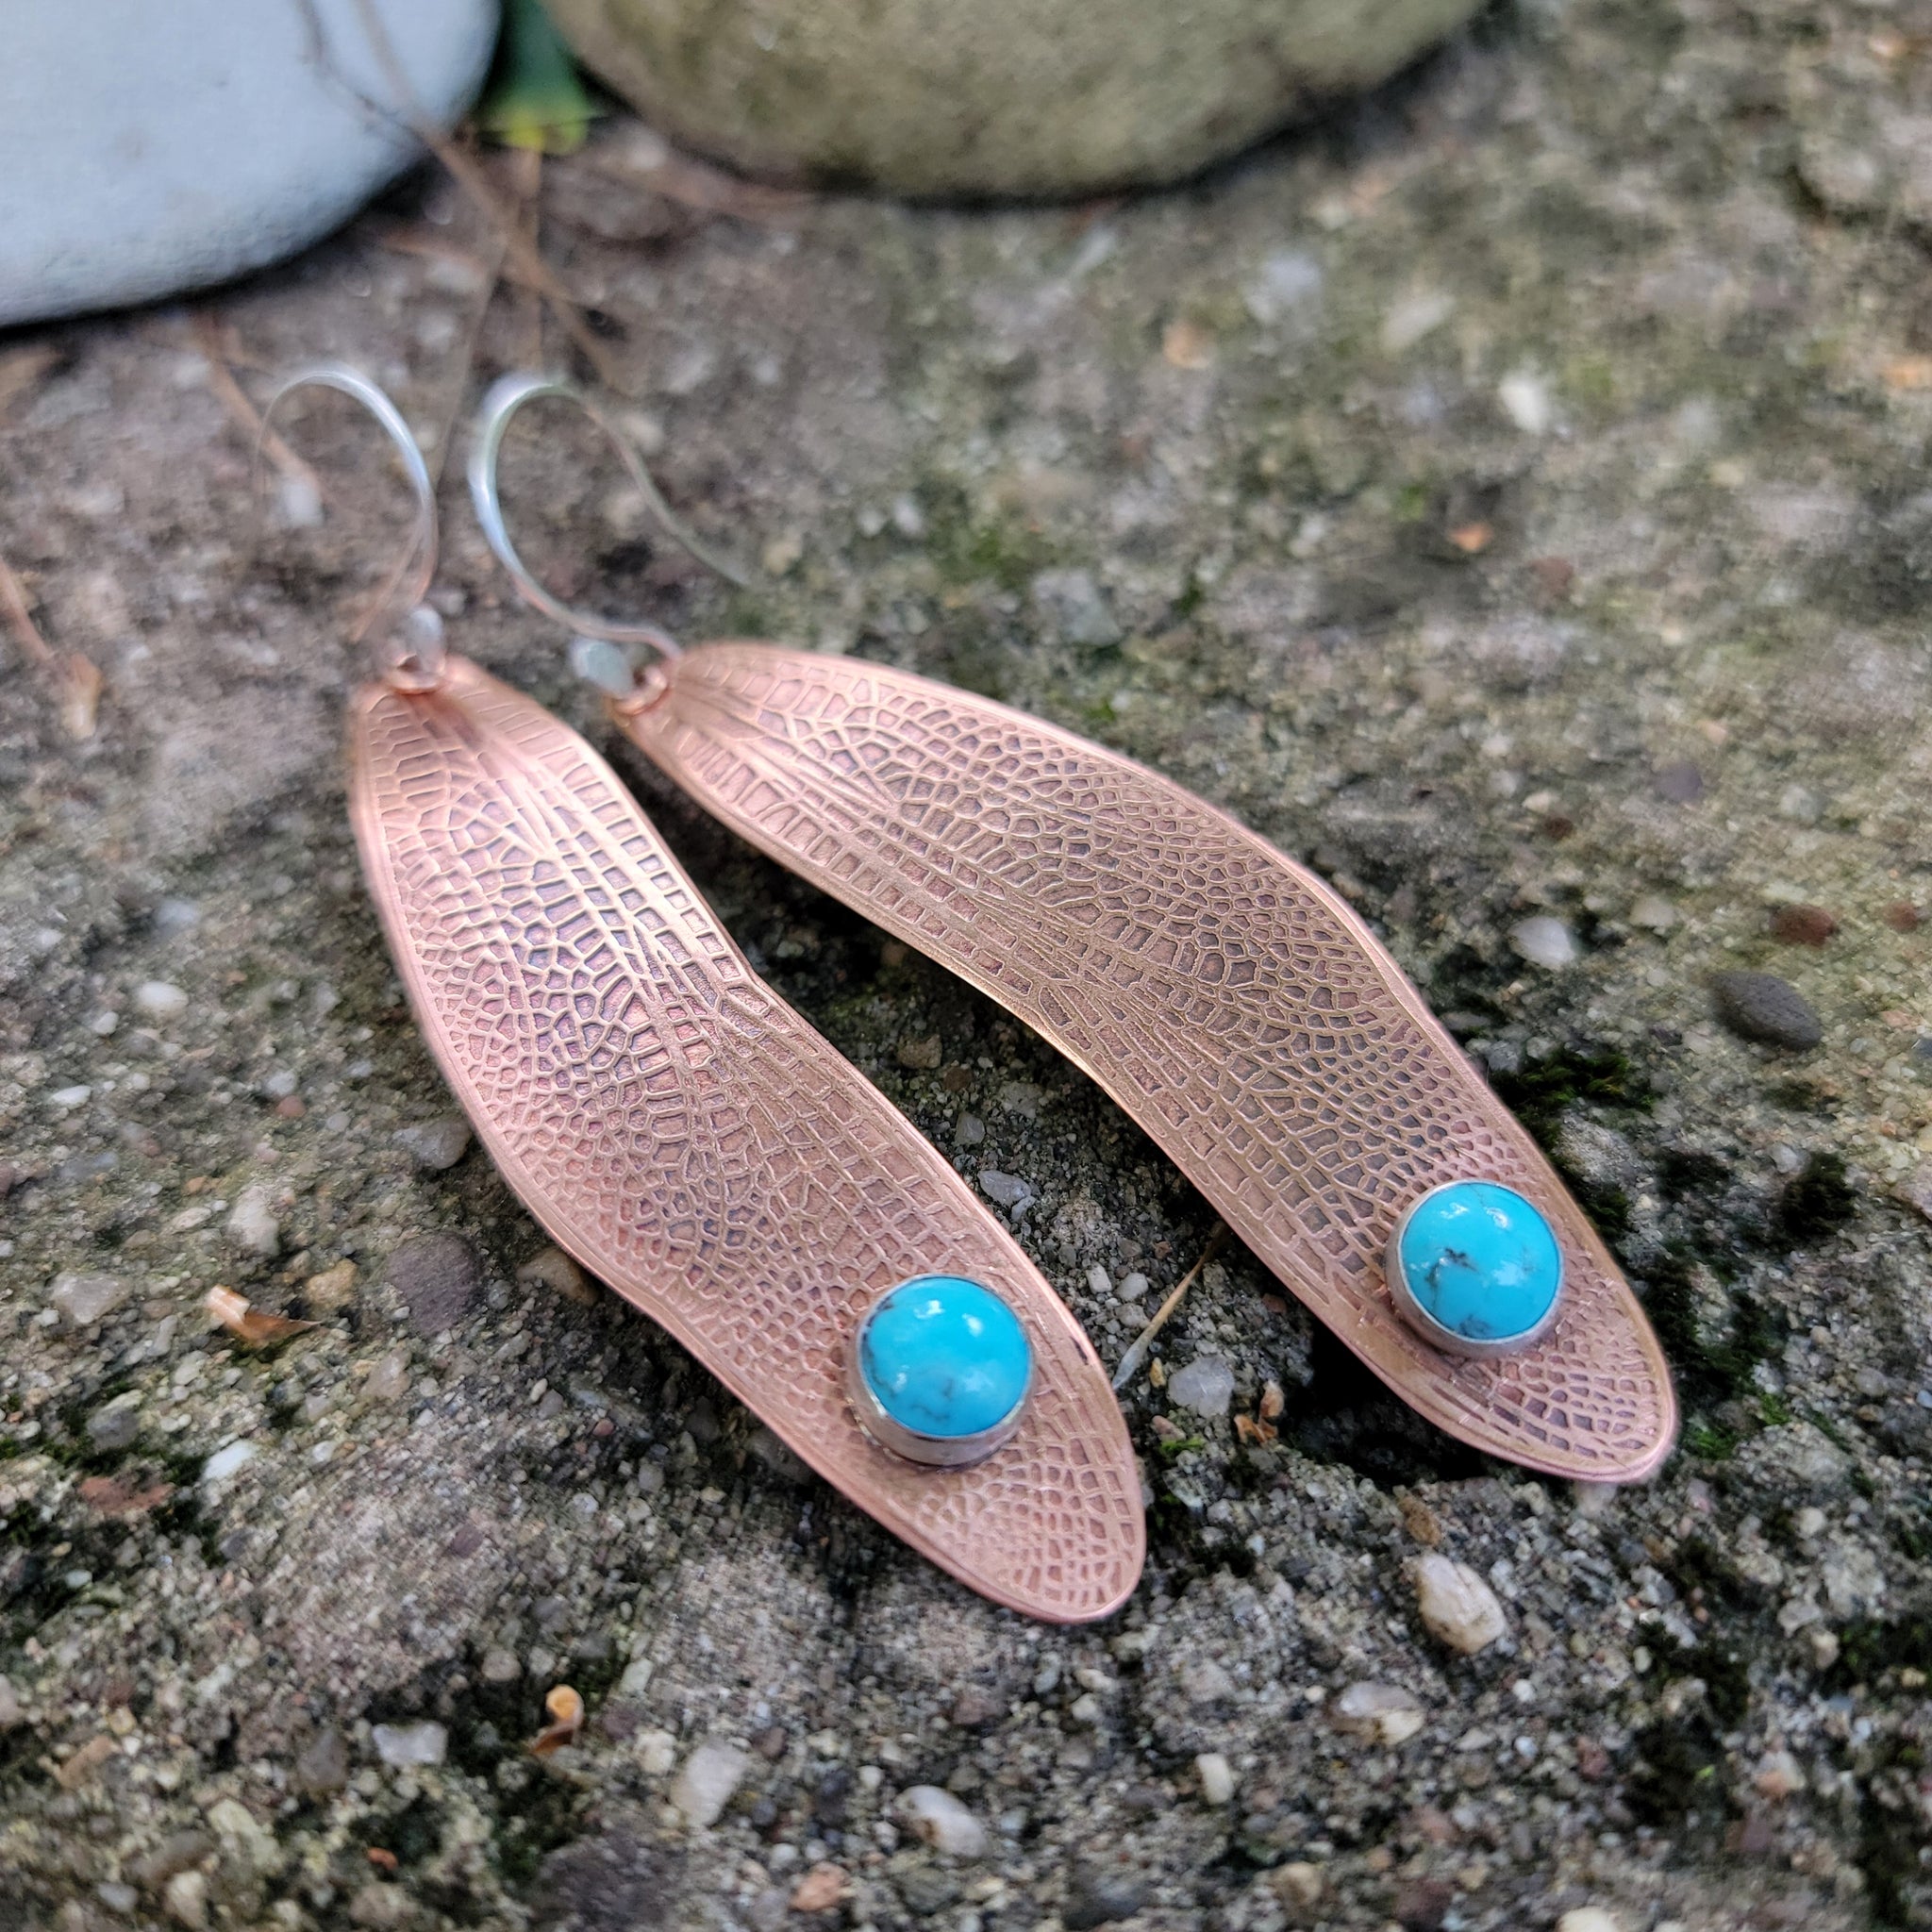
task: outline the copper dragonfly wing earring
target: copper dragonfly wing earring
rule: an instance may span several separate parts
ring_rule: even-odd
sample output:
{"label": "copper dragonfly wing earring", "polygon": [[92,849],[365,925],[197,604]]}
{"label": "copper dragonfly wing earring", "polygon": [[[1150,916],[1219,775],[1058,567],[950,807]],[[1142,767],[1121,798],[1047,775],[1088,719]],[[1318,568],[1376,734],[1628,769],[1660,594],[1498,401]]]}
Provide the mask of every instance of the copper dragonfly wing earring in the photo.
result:
{"label": "copper dragonfly wing earring", "polygon": [[[732,641],[666,651],[611,700],[612,713],[634,744],[709,811],[773,858],[958,973],[1032,1026],[1087,1073],[1158,1142],[1257,1255],[1400,1396],[1452,1436],[1536,1471],[1595,1482],[1629,1482],[1655,1473],[1674,1441],[1677,1410],[1666,1360],[1638,1301],[1598,1236],[1521,1124],[1502,1106],[1363,922],[1328,886],[1217,808],[1124,757],[1009,708],[871,662]],[[596,415],[637,475],[642,467],[608,418],[566,383],[522,375],[500,382],[485,403],[471,478],[488,537],[527,598],[582,631],[598,625],[551,600],[518,560],[496,500],[495,456],[514,412],[540,395],[566,395]]]}
{"label": "copper dragonfly wing earring", "polygon": [[557,1242],[669,1332],[812,1467],[908,1543],[992,1600],[1046,1621],[1087,1621],[1116,1609],[1136,1584],[1144,1554],[1140,1479],[1118,1407],[1084,1333],[1018,1245],[924,1138],[841,1056],[758,978],[614,774],[583,741],[530,700],[451,652],[421,600],[435,568],[435,500],[423,458],[392,404],[355,371],[327,366],[291,380],[337,389],[368,407],[396,443],[418,498],[405,641],[350,701],[350,812],[371,892],[423,1033],[498,1170]]}

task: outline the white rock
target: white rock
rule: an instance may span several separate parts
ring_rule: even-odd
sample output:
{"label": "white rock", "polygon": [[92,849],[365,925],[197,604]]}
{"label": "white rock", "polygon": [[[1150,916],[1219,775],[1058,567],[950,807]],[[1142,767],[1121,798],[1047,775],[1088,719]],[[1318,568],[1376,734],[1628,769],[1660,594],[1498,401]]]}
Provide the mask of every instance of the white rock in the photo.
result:
{"label": "white rock", "polygon": [[[352,0],[314,0],[311,8],[250,0],[181,0],[158,9],[146,0],[90,0],[84,17],[58,5],[10,8],[0,75],[0,176],[8,186],[0,216],[0,325],[152,299],[221,280],[291,254],[333,228],[421,151],[401,126],[409,118]],[[378,13],[417,104],[439,124],[449,126],[480,85],[495,41],[499,8],[490,0],[385,0]]]}
{"label": "white rock", "polygon": [[1188,1364],[1170,1377],[1168,1391],[1171,1401],[1206,1418],[1222,1418],[1228,1413],[1234,1391],[1234,1374],[1228,1363],[1220,1357],[1202,1357]]}
{"label": "white rock", "polygon": [[1387,1747],[1401,1744],[1423,1729],[1427,1717],[1416,1694],[1399,1686],[1374,1682],[1358,1682],[1349,1685],[1329,1707],[1330,1723],[1343,1732]]}
{"label": "white rock", "polygon": [[635,1701],[644,1696],[654,1674],[654,1661],[648,1657],[639,1657],[630,1661],[618,1681],[613,1695],[619,1699]]}
{"label": "white rock", "polygon": [[174,1874],[166,1882],[163,1897],[169,1916],[190,1932],[200,1932],[207,1923],[207,1879],[199,1870],[190,1869]]}
{"label": "white rock", "polygon": [[150,1018],[166,1019],[176,1017],[188,1008],[188,994],[179,987],[167,982],[151,980],[138,985],[133,996],[136,1008]]}
{"label": "white rock", "polygon": [[959,1800],[944,1790],[930,1785],[912,1786],[901,1794],[896,1808],[901,1822],[918,1837],[944,1854],[974,1860],[986,1855],[990,1840],[984,1825]]}
{"label": "white rock", "polygon": [[55,1091],[48,1096],[51,1104],[65,1110],[71,1110],[86,1104],[92,1098],[92,1086],[81,1084],[67,1087]]}
{"label": "white rock", "polygon": [[1567,1911],[1557,1920],[1556,1932],[1624,1932],[1622,1923],[1615,1914],[1600,1907],[1587,1906]]}
{"label": "white rock", "polygon": [[385,1764],[397,1769],[438,1766],[444,1762],[449,1737],[444,1726],[435,1722],[425,1721],[406,1725],[378,1724],[373,1727],[371,1736],[378,1756]]}
{"label": "white rock", "polygon": [[746,1754],[727,1744],[709,1742],[699,1745],[686,1759],[670,1790],[670,1800],[691,1825],[697,1828],[709,1827],[720,1816],[747,1772],[750,1761]]}
{"label": "white rock", "polygon": [[1410,1568],[1423,1622],[1432,1634],[1463,1655],[1474,1655],[1503,1636],[1507,1626],[1503,1608],[1493,1590],[1476,1571],[1435,1552],[1418,1557]]}
{"label": "white rock", "polygon": [[257,1452],[253,1444],[245,1441],[237,1441],[225,1445],[209,1457],[203,1466],[201,1479],[204,1484],[219,1484],[231,1476],[255,1457]]}
{"label": "white rock", "polygon": [[1557,970],[1574,963],[1579,956],[1576,941],[1569,927],[1560,920],[1544,914],[1522,921],[1511,930],[1510,939],[1513,949],[1527,962],[1550,970]]}
{"label": "white rock", "polygon": [[1228,1759],[1221,1753],[1207,1753],[1196,1756],[1194,1762],[1204,1799],[1210,1806],[1221,1807],[1232,1802],[1236,1789],[1236,1776]]}
{"label": "white rock", "polygon": [[230,1213],[226,1224],[227,1232],[244,1251],[264,1258],[272,1257],[278,1253],[280,1245],[280,1224],[271,1209],[269,1189],[259,1186],[244,1189]]}
{"label": "white rock", "polygon": [[1547,433],[1554,422],[1554,405],[1546,383],[1532,372],[1518,371],[1505,377],[1498,387],[1498,400],[1515,426],[1525,434],[1540,437]]}
{"label": "white rock", "polygon": [[1657,894],[1646,894],[1638,898],[1631,907],[1628,916],[1632,924],[1660,934],[1671,930],[1678,922],[1678,911],[1669,901]]}
{"label": "white rock", "polygon": [[125,1282],[108,1274],[64,1273],[57,1276],[49,1291],[49,1302],[68,1325],[83,1328],[105,1318],[126,1299],[128,1291]]}
{"label": "white rock", "polygon": [[662,1729],[650,1729],[639,1733],[634,1740],[632,1747],[642,1772],[648,1776],[661,1776],[670,1772],[676,1758],[676,1741],[673,1733]]}

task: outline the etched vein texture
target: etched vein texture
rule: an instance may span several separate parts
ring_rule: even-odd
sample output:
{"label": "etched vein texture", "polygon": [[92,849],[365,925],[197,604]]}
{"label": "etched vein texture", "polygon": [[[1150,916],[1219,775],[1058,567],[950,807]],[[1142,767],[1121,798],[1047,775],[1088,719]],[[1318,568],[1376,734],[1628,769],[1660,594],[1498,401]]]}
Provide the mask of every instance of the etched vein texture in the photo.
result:
{"label": "etched vein texture", "polygon": [[[640,747],[712,812],[781,861],[966,977],[1079,1063],[1165,1149],[1254,1251],[1397,1392],[1440,1426],[1477,1447],[1533,1468],[1591,1480],[1635,1480],[1657,1468],[1675,1431],[1675,1403],[1662,1353],[1629,1287],[1528,1136],[1489,1091],[1368,929],[1327,887],[1225,814],[1132,760],[990,701],[865,662],[736,642],[703,645],[668,665],[665,695],[623,723]],[[1429,1347],[1396,1314],[1383,1281],[1382,1255],[1399,1211],[1432,1185],[1475,1176],[1514,1186],[1545,1211],[1564,1249],[1567,1292],[1557,1324],[1533,1348],[1503,1359],[1458,1361]]]}
{"label": "etched vein texture", "polygon": [[[352,807],[366,872],[423,1030],[500,1171],[558,1243],[664,1326],[806,1460],[899,1536],[988,1597],[1040,1618],[1070,1622],[1106,1615],[1132,1591],[1144,1553],[1138,1473],[1118,1407],[1078,1324],[959,1177],[869,1083],[756,976],[606,764],[543,709],[455,657],[441,688],[425,696],[369,687],[352,712]],[[963,1472],[921,1471],[872,1444],[847,1408],[841,1380],[848,1340],[870,1299],[903,1277],[932,1271],[964,1273],[1003,1292],[1023,1321],[1036,1354],[1036,1389],[1018,1434],[988,1461]]]}

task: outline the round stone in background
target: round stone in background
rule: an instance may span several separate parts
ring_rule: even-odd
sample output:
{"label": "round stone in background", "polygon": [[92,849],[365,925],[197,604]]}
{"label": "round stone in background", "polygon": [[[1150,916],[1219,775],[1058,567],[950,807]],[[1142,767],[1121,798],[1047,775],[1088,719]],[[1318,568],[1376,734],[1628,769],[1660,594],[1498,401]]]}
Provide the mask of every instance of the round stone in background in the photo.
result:
{"label": "round stone in background", "polygon": [[337,226],[422,153],[407,124],[415,109],[446,128],[464,111],[485,77],[500,18],[496,0],[376,0],[375,9],[413,100],[403,100],[354,0],[89,0],[85,7],[28,6],[8,11],[0,90],[0,326],[151,300],[229,278],[294,253]]}
{"label": "round stone in background", "polygon": [[1486,1355],[1511,1352],[1532,1342],[1555,1316],[1562,1286],[1562,1253],[1542,1212],[1519,1192],[1496,1183],[1462,1180],[1431,1190],[1399,1222],[1388,1250],[1387,1270],[1391,1297],[1411,1325],[1441,1348],[1457,1354]]}
{"label": "round stone in background", "polygon": [[1070,195],[1178,179],[1249,144],[1329,97],[1375,86],[1476,11],[1475,0],[549,0],[549,13],[580,58],[664,133],[755,173],[831,184],[861,182],[908,195]]}
{"label": "round stone in background", "polygon": [[851,1380],[854,1404],[863,1426],[886,1447],[915,1461],[959,1467],[991,1453],[1016,1427],[1032,1378],[1032,1351],[1024,1329],[1005,1301],[986,1286],[962,1276],[938,1274],[913,1278],[888,1291],[867,1313],[855,1337]]}

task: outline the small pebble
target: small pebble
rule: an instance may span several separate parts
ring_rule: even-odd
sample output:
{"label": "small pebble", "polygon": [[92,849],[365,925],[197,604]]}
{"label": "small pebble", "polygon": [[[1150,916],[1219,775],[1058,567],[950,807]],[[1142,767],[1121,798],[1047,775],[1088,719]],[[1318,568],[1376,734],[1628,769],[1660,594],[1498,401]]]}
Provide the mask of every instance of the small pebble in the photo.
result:
{"label": "small pebble", "polygon": [[86,1327],[105,1318],[125,1300],[129,1291],[125,1283],[117,1277],[102,1274],[62,1274],[56,1277],[49,1291],[49,1303],[70,1327]]}
{"label": "small pebble", "polygon": [[118,1453],[131,1447],[138,1439],[141,1426],[138,1400],[119,1400],[96,1410],[88,1417],[85,1426],[89,1440],[96,1449],[106,1453]]}
{"label": "small pebble", "polygon": [[516,1272],[516,1280],[521,1287],[548,1291],[580,1306],[595,1306],[597,1291],[574,1258],[560,1249],[553,1246],[542,1249],[520,1265]]}
{"label": "small pebble", "polygon": [[141,1011],[151,1018],[165,1020],[179,1016],[189,1005],[187,993],[178,987],[163,981],[146,981],[137,987],[134,993],[134,1003]]}
{"label": "small pebble", "polygon": [[1415,1558],[1411,1571],[1423,1623],[1435,1637],[1464,1655],[1475,1655],[1505,1634],[1507,1624],[1502,1605],[1491,1588],[1477,1571],[1436,1552]]}
{"label": "small pebble", "polygon": [[1838,921],[1824,908],[1813,905],[1789,904],[1776,908],[1771,915],[1770,929],[1773,938],[1782,943],[1820,948],[1840,930]]}
{"label": "small pebble", "polygon": [[1622,1924],[1615,1914],[1601,1907],[1586,1906],[1564,1912],[1557,1921],[1556,1932],[1624,1932]]}
{"label": "small pebble", "polygon": [[1731,1031],[1744,1038],[1798,1051],[1817,1046],[1823,1039],[1823,1025],[1816,1012],[1793,985],[1775,974],[1733,969],[1716,974],[1710,981],[1719,1018]]}
{"label": "small pebble", "polygon": [[87,1023],[89,1031],[101,1038],[110,1037],[118,1028],[121,1017],[117,1011],[108,1009],[95,1013]]}
{"label": "small pebble", "polygon": [[1265,1883],[1285,1905],[1301,1908],[1311,1907],[1320,1902],[1325,1890],[1325,1881],[1320,1866],[1302,1860],[1293,1860],[1276,1867],[1266,1875]]}
{"label": "small pebble", "polygon": [[423,1336],[431,1337],[452,1327],[465,1315],[480,1285],[480,1268],[474,1251],[460,1237],[443,1232],[412,1237],[399,1244],[388,1259],[387,1278],[406,1305],[411,1325]]}
{"label": "small pebble", "polygon": [[1094,1928],[1131,1918],[1142,1908],[1149,1895],[1146,1882],[1134,1872],[1089,1868],[1076,1869],[1070,1884],[1067,1900],[1058,1916],[1067,1932],[1094,1932]]}
{"label": "small pebble", "polygon": [[280,1224],[270,1206],[270,1191],[266,1187],[255,1186],[244,1190],[230,1213],[226,1224],[227,1232],[245,1252],[263,1258],[271,1258],[280,1251]]}
{"label": "small pebble", "polygon": [[302,1290],[304,1299],[311,1314],[322,1315],[339,1312],[353,1301],[358,1271],[354,1261],[343,1259],[308,1278]]}
{"label": "small pebble", "polygon": [[980,1171],[978,1178],[982,1191],[999,1206],[1010,1208],[1033,1198],[1033,1190],[1026,1180],[991,1169]]}
{"label": "small pebble", "polygon": [[207,1924],[207,1879],[199,1870],[192,1869],[175,1874],[167,1882],[162,1895],[169,1916],[190,1932],[201,1932]]}
{"label": "small pebble", "polygon": [[911,1787],[902,1793],[895,1807],[901,1822],[918,1837],[941,1853],[970,1860],[984,1857],[990,1845],[989,1835],[980,1821],[950,1792],[928,1784]]}
{"label": "small pebble", "polygon": [[449,1114],[397,1129],[391,1139],[425,1172],[444,1172],[459,1163],[474,1139],[469,1123],[461,1114]]}
{"label": "small pebble", "polygon": [[1760,1794],[1774,1801],[1780,1801],[1805,1790],[1807,1782],[1804,1771],[1793,1755],[1786,1750],[1775,1750],[1766,1754],[1758,1762],[1753,1776],[1753,1784]]}
{"label": "small pebble", "polygon": [[1384,1746],[1399,1745],[1421,1731],[1426,1723],[1425,1711],[1415,1694],[1402,1687],[1377,1682],[1357,1682],[1350,1685],[1328,1706],[1330,1722],[1343,1733]]}
{"label": "small pebble", "polygon": [[1685,759],[1667,763],[1657,768],[1652,780],[1658,796],[1672,803],[1693,804],[1704,798],[1707,787],[1703,774],[1696,765]]}
{"label": "small pebble", "polygon": [[1510,933],[1512,948],[1528,963],[1549,970],[1557,970],[1574,963],[1579,955],[1576,941],[1569,927],[1560,920],[1548,916],[1536,916],[1519,923]]}
{"label": "small pebble", "polygon": [[1669,931],[1677,924],[1679,916],[1675,908],[1667,900],[1657,894],[1645,894],[1633,903],[1628,916],[1631,924],[1660,934]]}
{"label": "small pebble", "polygon": [[1923,915],[1918,908],[1909,901],[1898,901],[1887,906],[1882,916],[1885,923],[1890,929],[1902,933],[1909,933],[1917,930],[1923,922]]}
{"label": "small pebble", "polygon": [[325,1795],[343,1789],[348,1782],[349,1763],[347,1745],[341,1731],[332,1724],[321,1730],[297,1757],[295,1768],[295,1781],[298,1789],[312,1795]]}
{"label": "small pebble", "polygon": [[96,1886],[96,1895],[107,1908],[123,1916],[132,1914],[138,1906],[140,1894],[133,1886],[108,1881]]}
{"label": "small pebble", "polygon": [[1232,1697],[1236,1689],[1232,1676],[1219,1664],[1208,1658],[1188,1663],[1180,1673],[1181,1689],[1190,1705],[1199,1707]]}
{"label": "small pebble", "polygon": [[1194,1763],[1204,1800],[1210,1806],[1220,1807],[1231,1803],[1236,1790],[1236,1778],[1233,1769],[1225,1756],[1220,1753],[1206,1753],[1196,1756]]}
{"label": "small pebble", "polygon": [[724,1743],[709,1742],[699,1745],[685,1760],[669,1792],[671,1802],[693,1828],[706,1828],[716,1823],[749,1769],[750,1760],[745,1753]]}
{"label": "small pebble", "polygon": [[522,1674],[522,1665],[514,1651],[498,1644],[486,1652],[479,1667],[479,1675],[486,1684],[500,1685],[515,1681]]}
{"label": "small pebble", "polygon": [[0,1676],[0,1733],[15,1728],[24,1721],[24,1710],[17,1692],[8,1677]]}
{"label": "small pebble", "polygon": [[986,1137],[986,1128],[983,1120],[973,1112],[964,1112],[958,1118],[955,1134],[956,1144],[963,1147],[982,1144]]}
{"label": "small pebble", "polygon": [[237,1441],[223,1447],[208,1457],[203,1466],[200,1479],[204,1484],[218,1485],[236,1474],[241,1468],[256,1457],[255,1445],[245,1441]]}
{"label": "small pebble", "polygon": [[898,1041],[895,1058],[901,1066],[909,1070],[931,1071],[940,1068],[943,1058],[941,1037],[936,1034],[924,1037],[908,1037]]}
{"label": "small pebble", "polygon": [[375,1724],[372,1729],[371,1738],[380,1760],[394,1769],[438,1766],[443,1762],[447,1753],[448,1736],[444,1725],[434,1722],[425,1721],[405,1725]]}
{"label": "small pebble", "polygon": [[1202,1356],[1173,1374],[1167,1390],[1172,1402],[1206,1418],[1223,1418],[1229,1412],[1236,1378],[1224,1357]]}

